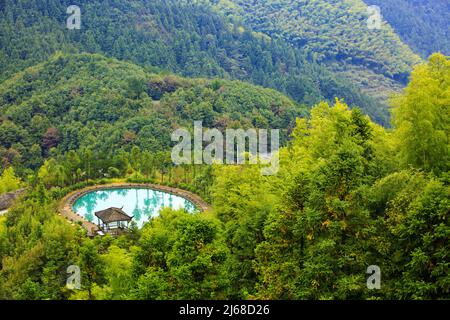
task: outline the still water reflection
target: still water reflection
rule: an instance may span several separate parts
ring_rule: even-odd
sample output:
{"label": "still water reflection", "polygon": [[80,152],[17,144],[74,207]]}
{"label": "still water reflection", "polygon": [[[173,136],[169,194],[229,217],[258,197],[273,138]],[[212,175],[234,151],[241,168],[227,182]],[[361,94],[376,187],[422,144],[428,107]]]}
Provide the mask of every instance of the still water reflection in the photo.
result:
{"label": "still water reflection", "polygon": [[111,207],[123,208],[124,212],[133,217],[133,221],[137,223],[138,227],[141,228],[145,222],[149,221],[153,217],[157,216],[162,208],[167,207],[177,210],[183,208],[188,212],[195,212],[195,207],[193,203],[181,197],[159,191],[148,189],[129,188],[125,189],[113,189],[99,190],[86,194],[78,199],[73,206],[74,211],[82,216],[87,220],[94,223],[98,223],[94,213]]}

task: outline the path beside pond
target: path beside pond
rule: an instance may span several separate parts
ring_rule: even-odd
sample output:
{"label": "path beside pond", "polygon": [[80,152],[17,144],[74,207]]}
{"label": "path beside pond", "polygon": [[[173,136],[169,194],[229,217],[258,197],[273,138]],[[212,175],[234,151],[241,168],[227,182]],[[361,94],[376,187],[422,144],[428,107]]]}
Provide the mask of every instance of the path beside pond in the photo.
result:
{"label": "path beside pond", "polygon": [[73,205],[77,199],[88,193],[100,190],[122,188],[134,188],[151,189],[156,191],[160,191],[182,197],[192,202],[196,207],[202,211],[206,211],[210,209],[210,206],[199,196],[188,191],[176,188],[165,186],[150,184],[119,183],[118,183],[109,184],[93,186],[71,192],[62,199],[59,206],[59,213],[73,223],[80,223],[87,231],[89,236],[95,236],[99,230],[97,225],[88,221],[73,211]]}

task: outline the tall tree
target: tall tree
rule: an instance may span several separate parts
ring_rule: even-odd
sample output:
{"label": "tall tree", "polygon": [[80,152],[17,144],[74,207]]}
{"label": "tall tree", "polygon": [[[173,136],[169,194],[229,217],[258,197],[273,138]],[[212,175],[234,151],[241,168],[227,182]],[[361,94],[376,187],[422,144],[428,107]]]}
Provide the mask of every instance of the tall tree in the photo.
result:
{"label": "tall tree", "polygon": [[440,54],[433,54],[427,64],[423,64],[416,67],[412,74],[410,83],[403,94],[393,99],[393,121],[395,128],[401,164],[405,167],[411,166],[433,172],[437,174],[450,170],[450,59]]}

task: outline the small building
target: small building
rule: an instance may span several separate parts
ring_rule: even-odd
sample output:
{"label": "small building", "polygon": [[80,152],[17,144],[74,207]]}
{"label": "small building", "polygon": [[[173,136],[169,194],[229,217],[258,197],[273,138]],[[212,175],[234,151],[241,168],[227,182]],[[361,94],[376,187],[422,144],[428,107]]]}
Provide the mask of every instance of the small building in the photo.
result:
{"label": "small building", "polygon": [[105,233],[108,233],[114,236],[117,236],[127,231],[129,227],[129,223],[133,218],[126,214],[122,209],[112,207],[105,210],[99,211],[94,214],[98,219],[98,226],[101,231]]}

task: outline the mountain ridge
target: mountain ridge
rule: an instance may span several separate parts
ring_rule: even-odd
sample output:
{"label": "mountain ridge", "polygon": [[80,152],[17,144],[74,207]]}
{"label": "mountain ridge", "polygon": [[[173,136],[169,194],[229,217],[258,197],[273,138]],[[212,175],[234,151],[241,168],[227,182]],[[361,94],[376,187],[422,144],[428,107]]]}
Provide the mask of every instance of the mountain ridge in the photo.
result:
{"label": "mountain ridge", "polygon": [[192,128],[194,121],[203,121],[204,127],[223,129],[236,127],[241,128],[281,129],[281,142],[285,144],[297,117],[305,117],[308,109],[276,91],[236,80],[204,79],[200,78],[190,79],[174,75],[150,73],[137,65],[96,54],[69,54],[57,53],[48,60],[19,73],[2,83],[0,90],[0,154],[8,154],[32,168],[36,167],[35,161],[40,161],[54,153],[61,154],[73,150],[92,148],[102,154],[111,155],[121,150],[130,151],[133,145],[156,153],[167,150],[171,144],[171,133],[178,128]]}
{"label": "mountain ridge", "polygon": [[67,18],[66,9],[71,2],[67,0],[37,0],[32,2],[6,0],[0,11],[0,73],[3,78],[27,67],[46,60],[54,51],[98,53],[148,67],[153,67],[190,77],[217,77],[247,81],[283,92],[298,102],[311,106],[322,100],[334,101],[336,97],[345,99],[350,106],[359,106],[376,121],[385,125],[389,124],[387,108],[383,103],[363,93],[350,81],[316,63],[308,61],[302,49],[295,48],[281,40],[272,39],[248,28],[233,24],[220,13],[214,12],[212,8],[191,3],[187,5],[177,1],[141,1],[113,0],[101,3],[84,0],[78,2],[82,9],[82,30],[67,30],[65,23]]}
{"label": "mountain ridge", "polygon": [[367,10],[368,6],[362,0],[300,0],[296,1],[286,0],[209,0],[217,10],[258,31],[275,38],[281,38],[297,47],[303,48],[307,53],[310,59],[327,66],[329,70],[356,84],[364,92],[381,99],[387,101],[391,93],[400,91],[406,83],[414,65],[422,61],[406,44],[404,44],[388,23],[382,20],[381,29],[370,30],[367,24],[371,13]]}
{"label": "mountain ridge", "polygon": [[440,52],[447,56],[450,55],[450,2],[446,0],[435,0],[431,1],[425,0],[363,0],[369,5],[376,5],[380,7],[382,15],[396,31],[402,39],[407,44],[424,58],[426,58],[435,52]]}

